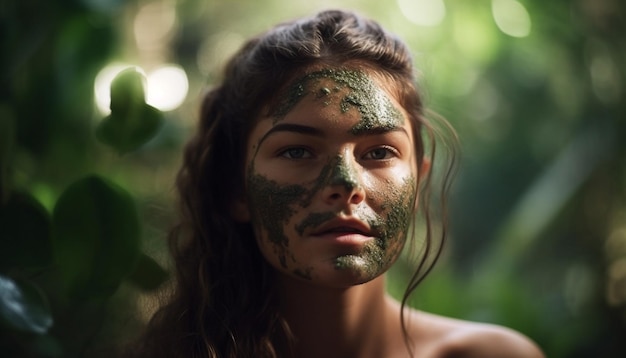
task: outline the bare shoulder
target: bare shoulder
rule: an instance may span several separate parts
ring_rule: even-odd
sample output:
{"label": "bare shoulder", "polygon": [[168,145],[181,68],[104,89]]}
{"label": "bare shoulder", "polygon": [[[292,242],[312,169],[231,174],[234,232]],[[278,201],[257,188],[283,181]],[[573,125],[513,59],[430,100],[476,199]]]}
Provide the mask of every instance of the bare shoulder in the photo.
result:
{"label": "bare shoulder", "polygon": [[488,358],[492,357],[523,358],[541,358],[545,357],[537,345],[527,337],[516,331],[501,326],[489,324],[472,322],[445,317],[419,311],[412,310],[409,315],[409,330],[420,357],[475,357]]}

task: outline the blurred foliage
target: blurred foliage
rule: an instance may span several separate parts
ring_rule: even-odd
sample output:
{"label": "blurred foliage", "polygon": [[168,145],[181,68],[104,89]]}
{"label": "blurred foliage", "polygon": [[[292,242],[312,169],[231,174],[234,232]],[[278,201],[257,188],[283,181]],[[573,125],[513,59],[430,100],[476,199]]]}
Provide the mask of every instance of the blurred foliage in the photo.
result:
{"label": "blurred foliage", "polygon": [[156,134],[162,125],[162,116],[157,109],[145,103],[145,96],[143,76],[135,68],[130,68],[119,73],[111,84],[110,99],[111,114],[101,121],[96,130],[96,137],[102,142],[114,148],[121,154],[134,150],[142,146]]}
{"label": "blurred foliage", "polygon": [[[338,1],[334,2],[178,0],[104,1],[92,0],[46,1],[27,0],[0,4],[0,35],[2,78],[0,89],[0,345],[2,356],[27,357],[110,356],[116,345],[126,342],[151,313],[150,294],[166,280],[168,264],[163,239],[174,217],[172,188],[181,148],[194,124],[200,89],[219,78],[222,64],[246,38],[282,21],[331,6],[354,9],[377,20],[408,42],[414,52],[422,89],[429,107],[449,120],[461,136],[461,168],[451,198],[450,239],[440,263],[414,295],[412,304],[425,310],[456,317],[503,324],[526,333],[543,347],[549,357],[617,357],[626,355],[626,127],[626,5],[618,0],[523,1],[503,0]],[[163,112],[145,102],[145,74],[167,62],[183,67],[190,79],[188,100],[176,110]],[[94,86],[99,71],[113,62],[132,63],[147,72],[130,71],[113,81],[111,113],[100,113],[95,105]],[[393,270],[388,284],[393,295],[401,295],[411,262],[402,260]]]}
{"label": "blurred foliage", "polygon": [[[114,57],[122,42],[122,23],[116,20],[127,10],[122,2],[77,1],[71,2],[39,2],[2,3],[2,47],[4,55],[1,60],[3,85],[0,91],[1,165],[1,184],[0,231],[2,238],[0,254],[0,348],[4,357],[76,357],[99,355],[114,351],[116,342],[107,342],[116,329],[108,324],[108,317],[123,317],[118,321],[138,321],[133,295],[142,290],[155,290],[167,277],[167,273],[154,259],[142,252],[142,221],[136,200],[126,188],[131,187],[121,173],[128,174],[126,166],[133,166],[144,173],[155,166],[149,164],[142,166],[141,152],[149,141],[156,156],[159,151],[159,130],[163,121],[163,114],[145,103],[142,79],[129,70],[119,74],[112,84],[112,114],[100,123],[108,126],[98,138],[112,149],[101,145],[96,141],[94,122],[105,116],[94,111],[94,80],[98,71]],[[128,312],[124,317],[112,311]],[[111,149],[126,156],[116,155]],[[123,328],[132,329],[132,323]]]}

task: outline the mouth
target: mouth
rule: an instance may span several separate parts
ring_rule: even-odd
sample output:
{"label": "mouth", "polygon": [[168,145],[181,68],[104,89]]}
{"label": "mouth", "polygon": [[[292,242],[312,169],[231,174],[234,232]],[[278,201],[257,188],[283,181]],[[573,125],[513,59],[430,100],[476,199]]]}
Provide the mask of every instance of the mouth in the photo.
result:
{"label": "mouth", "polygon": [[312,235],[317,236],[322,236],[328,234],[356,234],[360,235],[369,236],[366,232],[350,227],[335,227],[330,229],[322,231],[317,232]]}
{"label": "mouth", "polygon": [[365,223],[357,219],[344,219],[341,218],[328,221],[317,228],[312,232],[312,236],[339,235],[357,235],[370,237],[372,234],[370,227]]}

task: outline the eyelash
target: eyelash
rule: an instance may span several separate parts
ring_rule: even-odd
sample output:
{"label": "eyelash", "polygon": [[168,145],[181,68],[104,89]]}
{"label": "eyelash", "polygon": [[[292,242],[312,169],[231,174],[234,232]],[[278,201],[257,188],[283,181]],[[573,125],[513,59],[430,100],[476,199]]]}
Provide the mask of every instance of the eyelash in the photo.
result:
{"label": "eyelash", "polygon": [[[388,146],[381,146],[372,149],[365,153],[365,154],[362,159],[371,160],[387,160],[398,156],[398,152],[395,148]],[[385,154],[383,158],[368,158],[368,155],[369,156],[376,151],[380,151],[380,150],[384,150]]]}
{"label": "eyelash", "polygon": [[[396,149],[392,147],[388,146],[382,146],[371,149],[364,154],[362,158],[366,160],[386,160],[391,159],[390,155],[393,157],[397,157],[398,153]],[[304,159],[308,159],[313,157],[311,151],[303,147],[291,147],[279,151],[278,156],[293,160]],[[374,152],[382,150],[386,151],[383,158],[379,158],[371,157]]]}
{"label": "eyelash", "polygon": [[[294,160],[301,159],[307,159],[313,157],[313,155],[308,149],[301,147],[292,147],[279,151],[278,155],[285,158]],[[308,156],[304,156],[294,157],[293,154],[294,151],[302,151],[303,156],[308,154]]]}

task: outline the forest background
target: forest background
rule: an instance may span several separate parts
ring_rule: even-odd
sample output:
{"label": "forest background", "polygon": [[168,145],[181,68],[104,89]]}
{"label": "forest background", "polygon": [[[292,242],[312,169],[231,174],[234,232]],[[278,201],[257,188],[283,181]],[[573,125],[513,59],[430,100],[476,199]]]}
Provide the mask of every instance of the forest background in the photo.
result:
{"label": "forest background", "polygon": [[[173,184],[185,141],[193,130],[201,91],[218,80],[222,64],[245,40],[276,23],[327,8],[350,8],[375,19],[406,41],[413,50],[420,83],[428,108],[449,120],[459,133],[461,145],[459,172],[450,199],[450,237],[440,263],[412,297],[412,306],[450,316],[505,325],[521,331],[537,341],[549,357],[622,357],[626,355],[626,211],[626,3],[618,0],[450,0],[340,1],[96,0],[4,1],[0,3],[1,88],[0,94],[0,355],[16,357],[59,357],[106,356],[115,344],[130,340],[153,309],[153,293],[167,281],[168,263],[164,237],[177,216]],[[117,79],[121,107],[109,108],[110,85],[117,72],[132,65],[145,76],[145,104],[141,88],[132,87],[134,78]],[[134,119],[133,129],[145,134],[121,138],[100,133],[96,129],[116,115]],[[389,289],[400,296],[411,266],[402,260],[390,275]]]}

